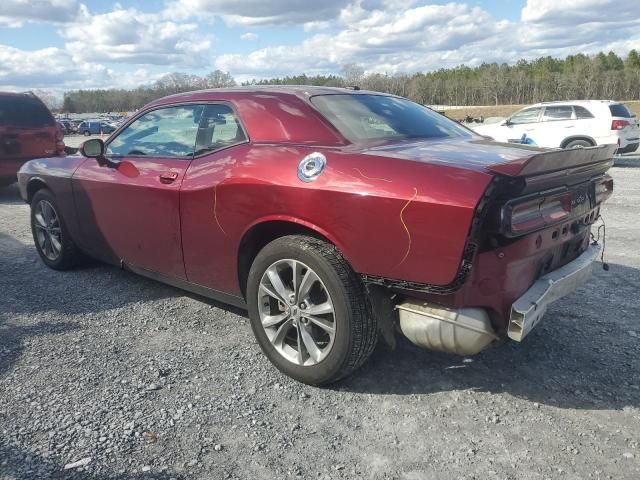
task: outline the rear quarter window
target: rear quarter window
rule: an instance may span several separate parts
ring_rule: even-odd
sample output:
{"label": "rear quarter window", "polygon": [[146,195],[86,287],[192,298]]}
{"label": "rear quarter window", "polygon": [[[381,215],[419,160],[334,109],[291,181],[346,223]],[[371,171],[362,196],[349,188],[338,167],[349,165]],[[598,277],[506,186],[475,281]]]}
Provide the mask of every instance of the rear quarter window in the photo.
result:
{"label": "rear quarter window", "polygon": [[361,142],[365,141],[416,138],[470,137],[472,133],[451,120],[420,105],[402,98],[383,95],[367,94],[334,94],[312,96],[311,101],[327,120],[335,126],[345,138],[352,142]]}
{"label": "rear quarter window", "polygon": [[46,107],[39,99],[29,96],[12,96],[0,97],[0,125],[3,126],[23,128],[39,128],[53,126],[55,125],[54,118]]}
{"label": "rear quarter window", "polygon": [[592,114],[585,108],[577,105],[573,107],[575,112],[575,114],[577,119],[589,119],[594,118],[593,114]]}
{"label": "rear quarter window", "polygon": [[545,108],[542,120],[545,121],[570,120],[572,118],[573,110],[571,106],[549,106]]}
{"label": "rear quarter window", "polygon": [[613,104],[609,106],[609,108],[612,116],[615,117],[629,118],[633,117],[633,115],[626,105],[622,104]]}

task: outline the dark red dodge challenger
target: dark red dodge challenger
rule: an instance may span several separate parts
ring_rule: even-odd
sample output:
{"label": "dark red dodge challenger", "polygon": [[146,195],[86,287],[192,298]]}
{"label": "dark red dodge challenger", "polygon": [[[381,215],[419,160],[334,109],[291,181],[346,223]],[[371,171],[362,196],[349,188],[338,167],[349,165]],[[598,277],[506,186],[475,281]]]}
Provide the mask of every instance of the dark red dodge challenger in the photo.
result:
{"label": "dark red dodge challenger", "polygon": [[521,341],[540,320],[549,304],[586,282],[601,247],[590,242],[590,230],[614,185],[608,171],[616,145],[568,150],[546,150],[520,145],[495,143],[422,106],[396,96],[356,90],[299,86],[238,88],[193,92],[162,98],[143,108],[104,143],[97,139],[86,141],[79,155],[29,161],[19,173],[21,195],[31,204],[33,237],[43,262],[55,269],[69,269],[84,254],[198,294],[248,309],[254,334],[267,357],[283,372],[302,382],[319,385],[335,381],[362,365],[380,339],[393,346],[397,330],[422,347],[468,355],[476,353],[503,337]]}

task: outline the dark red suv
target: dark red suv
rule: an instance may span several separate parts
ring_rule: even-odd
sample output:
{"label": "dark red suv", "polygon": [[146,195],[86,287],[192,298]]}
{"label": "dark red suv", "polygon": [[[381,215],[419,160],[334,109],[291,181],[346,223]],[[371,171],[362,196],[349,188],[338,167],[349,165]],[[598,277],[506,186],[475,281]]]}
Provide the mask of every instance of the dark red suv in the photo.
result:
{"label": "dark red suv", "polygon": [[38,97],[31,93],[12,93],[0,92],[0,187],[8,185],[16,181],[16,175],[21,166],[30,159],[55,156],[64,154],[63,132],[44,103]]}

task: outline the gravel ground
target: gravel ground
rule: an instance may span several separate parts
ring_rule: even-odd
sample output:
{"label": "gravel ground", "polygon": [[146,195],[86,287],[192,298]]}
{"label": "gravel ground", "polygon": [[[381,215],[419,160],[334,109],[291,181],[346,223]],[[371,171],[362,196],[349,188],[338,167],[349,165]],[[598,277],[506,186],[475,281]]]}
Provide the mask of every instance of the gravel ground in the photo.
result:
{"label": "gravel ground", "polygon": [[244,313],[110,267],[95,265],[64,273],[47,270],[37,258],[28,228],[28,207],[19,201],[15,187],[0,190],[0,479],[217,479],[221,478],[390,479],[640,479],[640,376],[639,372],[640,264],[640,170],[615,168],[616,194],[606,207],[608,272],[598,268],[592,284],[551,307],[545,320],[522,345],[505,344],[468,359],[421,350],[402,341],[395,352],[378,351],[360,372],[328,389],[316,389],[293,382],[273,369],[257,347]]}

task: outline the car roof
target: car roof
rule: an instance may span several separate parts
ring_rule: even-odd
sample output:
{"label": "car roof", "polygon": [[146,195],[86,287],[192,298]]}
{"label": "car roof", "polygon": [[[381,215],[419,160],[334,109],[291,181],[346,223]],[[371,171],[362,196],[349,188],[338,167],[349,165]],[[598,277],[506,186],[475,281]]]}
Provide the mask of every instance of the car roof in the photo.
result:
{"label": "car roof", "polygon": [[0,96],[5,97],[24,97],[35,98],[40,99],[34,93],[30,91],[24,92],[16,92],[0,91]]}
{"label": "car roof", "polygon": [[306,99],[316,95],[348,94],[365,95],[374,95],[395,96],[390,94],[366,90],[362,90],[356,87],[349,88],[301,85],[252,85],[250,86],[230,87],[199,90],[180,93],[161,98],[151,103],[153,104],[174,103],[182,100],[187,101],[195,101],[210,100],[220,96],[222,94],[230,97],[245,94],[249,96],[263,94],[287,94]]}
{"label": "car roof", "polygon": [[575,105],[586,105],[584,106],[593,105],[606,105],[619,104],[623,102],[609,100],[565,100],[561,101],[540,102],[525,108],[533,107],[552,106]]}

